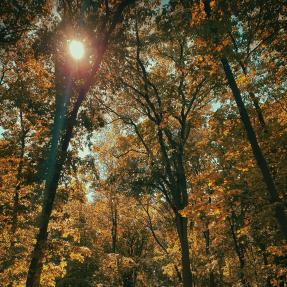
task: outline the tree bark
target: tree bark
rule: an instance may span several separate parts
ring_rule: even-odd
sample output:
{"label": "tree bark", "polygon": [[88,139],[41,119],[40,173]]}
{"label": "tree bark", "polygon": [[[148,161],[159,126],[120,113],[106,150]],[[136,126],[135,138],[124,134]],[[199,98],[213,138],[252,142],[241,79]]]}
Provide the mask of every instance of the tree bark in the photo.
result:
{"label": "tree bark", "polygon": [[232,71],[228,61],[224,56],[221,60],[227,81],[236,102],[240,115],[242,121],[247,134],[248,140],[253,152],[255,159],[260,170],[267,188],[268,193],[270,202],[273,206],[275,218],[281,231],[283,237],[287,241],[287,219],[285,211],[283,205],[280,201],[278,193],[267,162],[259,146],[256,135],[254,131],[248,114],[242,99],[240,91],[237,85]]}

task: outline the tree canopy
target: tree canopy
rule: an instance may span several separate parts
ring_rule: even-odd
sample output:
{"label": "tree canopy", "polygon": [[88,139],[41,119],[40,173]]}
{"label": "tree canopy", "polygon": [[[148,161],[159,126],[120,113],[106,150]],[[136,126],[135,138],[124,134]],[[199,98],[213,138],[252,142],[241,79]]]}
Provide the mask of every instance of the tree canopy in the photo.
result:
{"label": "tree canopy", "polygon": [[230,0],[159,1],[153,0],[5,1],[1,5],[0,34],[0,270],[1,286],[52,287],[139,286],[228,287],[284,287],[287,283],[287,193],[287,55],[287,12],[285,0]]}

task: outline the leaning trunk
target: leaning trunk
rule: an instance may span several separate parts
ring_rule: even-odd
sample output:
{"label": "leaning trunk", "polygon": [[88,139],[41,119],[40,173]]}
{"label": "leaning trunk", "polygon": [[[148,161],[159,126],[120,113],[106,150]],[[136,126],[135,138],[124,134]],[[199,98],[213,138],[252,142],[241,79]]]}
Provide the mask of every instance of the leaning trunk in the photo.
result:
{"label": "leaning trunk", "polygon": [[[66,158],[66,154],[73,132],[77,119],[78,112],[94,80],[94,75],[98,72],[104,54],[108,46],[108,42],[111,35],[116,26],[122,19],[122,14],[125,8],[135,2],[134,0],[122,0],[119,4],[111,19],[107,19],[110,24],[103,34],[102,38],[99,39],[97,50],[97,57],[93,68],[89,76],[80,90],[79,95],[74,105],[67,122],[65,132],[63,132],[61,122],[65,117],[65,110],[67,106],[65,101],[67,97],[64,97],[64,103],[60,97],[59,107],[63,110],[59,110],[60,114],[55,114],[53,131],[50,155],[50,159],[46,184],[43,206],[41,214],[39,231],[35,245],[31,256],[31,260],[28,272],[26,284],[27,287],[40,287],[40,278],[43,264],[43,260],[48,234],[48,226],[59,181],[64,162]],[[60,155],[58,155],[58,146],[60,143]],[[64,134],[62,138],[60,137]]]}
{"label": "leaning trunk", "polygon": [[221,60],[228,83],[236,102],[237,106],[239,110],[240,116],[247,134],[247,137],[252,149],[255,158],[258,166],[261,172],[268,191],[269,199],[270,203],[274,205],[274,214],[282,234],[285,240],[287,240],[287,219],[284,208],[279,198],[269,167],[265,158],[258,143],[256,135],[251,124],[250,119],[242,99],[240,91],[237,85],[232,71],[231,70],[228,60],[226,58],[222,58]]}
{"label": "leaning trunk", "polygon": [[62,164],[60,162],[56,167],[54,175],[51,181],[48,185],[46,189],[47,195],[43,208],[40,220],[40,227],[39,232],[37,238],[36,244],[33,251],[29,268],[26,285],[28,287],[36,287],[40,286],[40,278],[43,264],[43,260],[48,233],[48,225],[52,211],[53,205],[54,200],[58,184],[60,178],[61,168]]}
{"label": "leaning trunk", "polygon": [[[249,94],[256,112],[258,120],[260,124],[261,129],[266,133],[267,133],[267,128],[263,114],[262,110],[261,109],[258,98],[255,95],[251,90],[249,93]],[[247,71],[247,66],[240,60],[239,59],[239,63],[245,76],[247,77],[248,76]]]}
{"label": "leaning trunk", "polygon": [[50,149],[47,161],[46,180],[42,212],[40,216],[40,225],[35,246],[31,256],[31,260],[28,272],[26,284],[27,287],[36,287],[40,286],[40,279],[42,270],[45,247],[48,235],[48,225],[52,211],[54,200],[60,177],[62,166],[65,160],[63,155],[59,155],[59,145],[65,122],[67,105],[70,94],[71,77],[69,75],[67,78],[64,85],[60,83],[64,76],[65,75],[60,73],[60,64],[56,58],[55,64],[56,94],[56,107],[53,126],[51,133]]}
{"label": "leaning trunk", "polygon": [[262,110],[261,109],[259,103],[259,101],[253,92],[249,92],[250,97],[254,106],[261,129],[266,133],[267,133],[267,128],[263,114]]}

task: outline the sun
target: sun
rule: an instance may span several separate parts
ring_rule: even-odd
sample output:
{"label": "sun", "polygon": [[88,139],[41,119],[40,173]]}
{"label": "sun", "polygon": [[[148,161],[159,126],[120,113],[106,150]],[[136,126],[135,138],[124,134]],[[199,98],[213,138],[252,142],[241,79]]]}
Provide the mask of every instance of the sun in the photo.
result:
{"label": "sun", "polygon": [[83,58],[85,51],[84,46],[82,42],[77,40],[71,40],[69,43],[69,50],[71,54],[71,55],[74,59],[79,60],[82,58]]}

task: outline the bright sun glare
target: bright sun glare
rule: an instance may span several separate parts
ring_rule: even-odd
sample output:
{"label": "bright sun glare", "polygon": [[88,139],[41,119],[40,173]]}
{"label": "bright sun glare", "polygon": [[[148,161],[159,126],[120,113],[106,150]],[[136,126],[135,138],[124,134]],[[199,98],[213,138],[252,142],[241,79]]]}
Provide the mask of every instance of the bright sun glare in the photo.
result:
{"label": "bright sun glare", "polygon": [[77,40],[71,40],[69,44],[69,49],[71,54],[73,58],[77,60],[81,59],[84,55],[84,47],[83,43]]}

